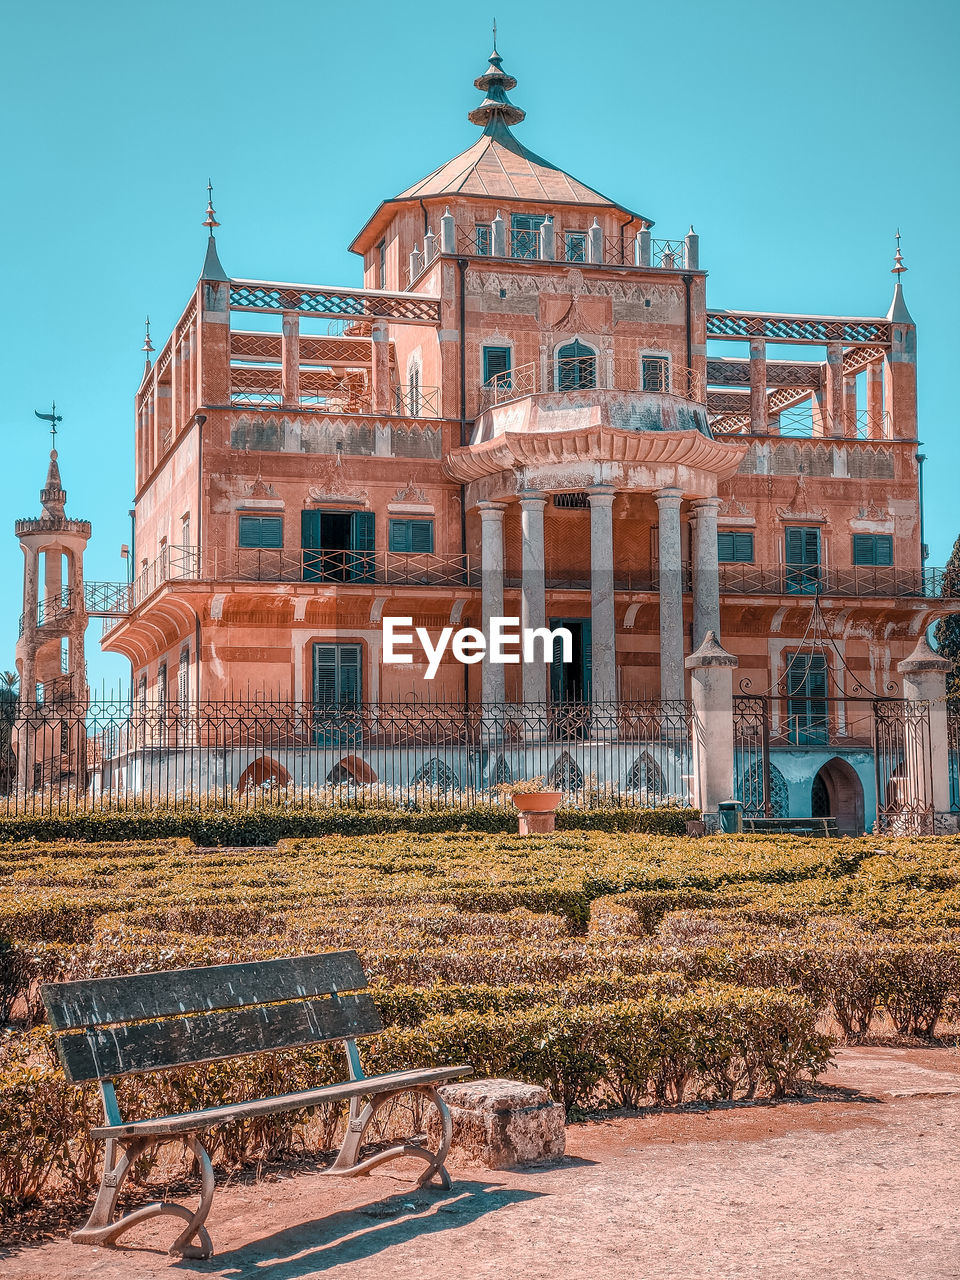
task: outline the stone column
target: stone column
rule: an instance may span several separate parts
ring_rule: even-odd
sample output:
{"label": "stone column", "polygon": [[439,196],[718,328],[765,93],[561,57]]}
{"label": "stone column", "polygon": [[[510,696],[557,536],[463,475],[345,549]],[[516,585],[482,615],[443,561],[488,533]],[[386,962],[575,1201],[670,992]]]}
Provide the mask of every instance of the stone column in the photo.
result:
{"label": "stone column", "polygon": [[927,703],[929,707],[930,741],[930,770],[928,775],[923,750],[912,749],[909,734],[906,746],[904,765],[909,799],[921,807],[933,805],[935,831],[956,830],[957,818],[950,811],[950,783],[946,691],[946,678],[951,664],[930,648],[925,635],[921,635],[913,652],[897,666],[903,680],[904,699],[910,703]]}
{"label": "stone column", "polygon": [[616,666],[616,635],[614,577],[613,571],[614,557],[612,509],[615,491],[610,486],[598,486],[589,490],[591,538],[592,701],[614,703],[617,697]]}
{"label": "stone column", "polygon": [[[503,616],[504,598],[503,572],[504,566],[503,533],[504,503],[484,501],[477,504],[481,522],[481,582],[482,628],[485,636],[489,639],[491,618]],[[482,665],[481,676],[481,697],[484,704],[503,703],[505,699],[505,677],[503,665],[491,663],[485,655]]]}
{"label": "stone column", "polygon": [[387,324],[383,322],[374,322],[371,331],[371,361],[372,409],[374,413],[391,413],[391,408],[389,368],[389,337]]}
{"label": "stone column", "polygon": [[[544,514],[546,499],[543,494],[525,492],[520,494],[522,546],[521,628],[546,628],[544,532]],[[548,665],[540,660],[523,665],[523,697],[525,702],[545,703],[547,699]]]}
{"label": "stone column", "polygon": [[733,671],[738,665],[737,659],[722,648],[713,632],[707,632],[702,643],[684,664],[691,674],[693,777],[694,799],[709,826],[716,827],[719,802],[735,798],[734,764],[735,760],[733,718]]}
{"label": "stone column", "polygon": [[282,403],[284,407],[300,408],[300,361],[299,338],[299,315],[295,312],[284,312],[282,319]]}
{"label": "stone column", "polygon": [[883,438],[884,434],[883,409],[883,364],[881,360],[872,361],[867,367],[866,376],[866,405],[868,421],[867,433],[872,438]]}
{"label": "stone column", "polygon": [[831,341],[827,346],[827,353],[824,390],[825,394],[826,434],[837,436],[843,434],[842,416],[843,412],[843,348],[841,343]]}
{"label": "stone column", "polygon": [[692,503],[693,526],[693,648],[698,649],[710,631],[719,639],[721,633],[720,620],[720,596],[717,515],[720,502],[719,498],[707,498]]}
{"label": "stone column", "polygon": [[856,378],[845,376],[843,380],[843,434],[854,439],[857,435],[857,395]]}
{"label": "stone column", "polygon": [[766,434],[768,421],[767,377],[765,339],[753,337],[750,341],[750,408],[751,430],[753,434]]}
{"label": "stone column", "polygon": [[649,228],[644,226],[637,236],[637,255],[638,261],[637,265],[647,267],[651,266],[651,234]]}
{"label": "stone column", "polygon": [[683,600],[681,526],[680,514],[683,491],[676,489],[663,489],[654,494],[659,510],[659,564],[661,697],[666,700],[682,699],[684,695]]}

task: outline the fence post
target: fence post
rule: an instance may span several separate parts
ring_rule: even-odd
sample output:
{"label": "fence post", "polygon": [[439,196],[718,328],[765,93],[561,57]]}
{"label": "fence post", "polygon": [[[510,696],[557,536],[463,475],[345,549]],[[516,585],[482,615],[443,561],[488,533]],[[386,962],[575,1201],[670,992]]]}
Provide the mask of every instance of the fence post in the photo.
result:
{"label": "fence post", "polygon": [[906,750],[904,762],[912,799],[919,804],[932,808],[935,832],[957,831],[957,815],[951,814],[946,693],[946,677],[951,664],[931,649],[925,635],[921,635],[914,650],[897,666],[903,680],[904,699],[910,703],[926,703],[929,710],[929,776],[922,753]]}
{"label": "fence post", "polygon": [[691,676],[693,769],[695,799],[709,827],[716,829],[718,822],[718,806],[721,801],[733,799],[735,792],[734,765],[733,671],[738,665],[738,659],[723,649],[713,631],[708,631],[698,649],[686,659],[685,665]]}

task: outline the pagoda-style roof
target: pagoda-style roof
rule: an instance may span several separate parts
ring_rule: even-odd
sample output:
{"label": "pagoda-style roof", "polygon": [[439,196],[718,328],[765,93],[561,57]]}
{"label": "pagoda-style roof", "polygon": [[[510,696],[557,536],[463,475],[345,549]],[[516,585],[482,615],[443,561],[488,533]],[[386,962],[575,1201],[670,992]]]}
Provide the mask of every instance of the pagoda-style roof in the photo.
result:
{"label": "pagoda-style roof", "polygon": [[472,146],[393,198],[381,204],[349,248],[361,254],[388,221],[392,208],[402,202],[436,198],[474,197],[516,203],[587,206],[595,209],[610,208],[652,227],[653,220],[619,204],[525,147],[512,133],[510,126],[523,120],[525,113],[509,101],[505,91],[516,86],[516,80],[502,71],[500,55],[494,49],[487,72],[474,82],[487,95],[483,103],[468,114],[473,123],[483,126],[483,134]]}

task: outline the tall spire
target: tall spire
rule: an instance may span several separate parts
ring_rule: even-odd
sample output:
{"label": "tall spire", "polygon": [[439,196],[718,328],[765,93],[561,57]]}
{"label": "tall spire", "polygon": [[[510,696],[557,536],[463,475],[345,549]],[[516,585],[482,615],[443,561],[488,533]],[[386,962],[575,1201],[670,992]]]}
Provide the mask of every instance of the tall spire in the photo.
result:
{"label": "tall spire", "polygon": [[50,415],[36,410],[34,415],[39,419],[50,423],[51,441],[50,458],[46,482],[40,493],[41,501],[44,513],[47,517],[63,518],[66,498],[66,494],[62,487],[58,463],[58,455],[55,445],[58,423],[62,421],[62,415],[56,414],[56,406],[54,401]]}
{"label": "tall spire", "polygon": [[229,279],[225,272],[219,259],[214,233],[214,229],[221,225],[217,219],[212,202],[212,183],[208,177],[207,191],[209,195],[204,219],[202,225],[208,228],[209,234],[206,253],[201,275],[201,280],[225,281]]}
{"label": "tall spire", "polygon": [[145,336],[144,343],[141,349],[145,354],[145,363],[144,374],[150,371],[152,366],[151,356],[154,350],[150,334],[150,319],[148,314],[145,320]]}
{"label": "tall spire", "polygon": [[912,325],[914,322],[905,303],[902,287],[902,276],[908,269],[904,264],[901,249],[901,233],[898,227],[896,234],[896,245],[894,265],[890,272],[896,275],[896,283],[893,299],[887,317],[891,322]]}
{"label": "tall spire", "polygon": [[484,128],[485,133],[492,133],[499,126],[517,124],[525,118],[525,112],[510,102],[506,93],[517,86],[517,80],[503,71],[501,58],[496,48],[496,25],[494,21],[493,46],[486,72],[474,81],[475,87],[486,94],[484,101],[467,115],[470,121]]}

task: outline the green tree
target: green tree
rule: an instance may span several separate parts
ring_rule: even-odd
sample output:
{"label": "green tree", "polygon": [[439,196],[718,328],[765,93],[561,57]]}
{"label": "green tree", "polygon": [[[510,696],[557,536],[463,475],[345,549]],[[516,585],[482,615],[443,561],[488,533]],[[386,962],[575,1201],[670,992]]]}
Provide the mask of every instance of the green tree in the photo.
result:
{"label": "green tree", "polygon": [[[952,711],[960,711],[960,615],[955,614],[941,619],[936,625],[934,635],[938,652],[953,664],[952,669],[947,676],[947,687],[948,705]],[[942,597],[960,598],[960,538],[958,536],[946,565],[941,592]]]}

